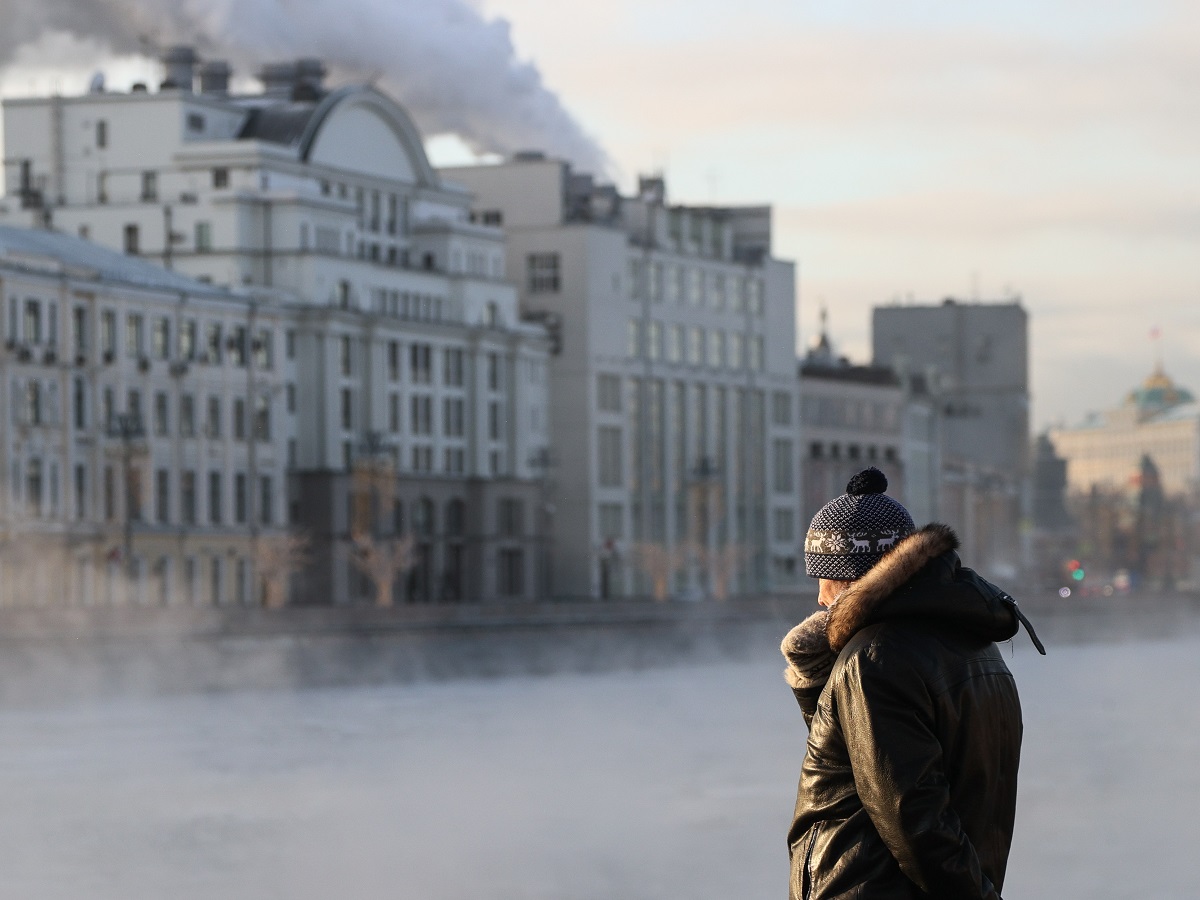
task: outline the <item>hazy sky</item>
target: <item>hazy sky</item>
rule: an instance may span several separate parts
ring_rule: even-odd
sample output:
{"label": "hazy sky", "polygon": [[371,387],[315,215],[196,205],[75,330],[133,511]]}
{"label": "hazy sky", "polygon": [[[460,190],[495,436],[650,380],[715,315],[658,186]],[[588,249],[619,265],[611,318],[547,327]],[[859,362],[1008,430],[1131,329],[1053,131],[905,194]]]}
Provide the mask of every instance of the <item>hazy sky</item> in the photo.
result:
{"label": "hazy sky", "polygon": [[[555,3],[548,0],[479,0],[485,19],[507,19],[515,49],[607,152],[617,182],[629,189],[639,172],[662,168],[675,203],[771,203],[775,208],[775,254],[798,261],[801,340],[811,341],[821,301],[829,306],[833,337],[844,352],[861,361],[868,355],[870,307],[898,300],[937,301],[944,297],[995,299],[1018,292],[1030,313],[1034,423],[1075,420],[1086,410],[1111,406],[1148,373],[1156,356],[1148,333],[1161,327],[1161,354],[1170,375],[1200,392],[1200,323],[1194,310],[1200,295],[1200,90],[1200,14],[1178,0],[1115,3],[1048,0],[979,4],[883,0],[807,2],[800,0],[615,0]],[[24,93],[59,70],[37,66],[39,53],[28,53],[0,76],[0,93]],[[453,157],[443,141],[434,141],[435,163]],[[148,64],[126,61],[125,73]]]}

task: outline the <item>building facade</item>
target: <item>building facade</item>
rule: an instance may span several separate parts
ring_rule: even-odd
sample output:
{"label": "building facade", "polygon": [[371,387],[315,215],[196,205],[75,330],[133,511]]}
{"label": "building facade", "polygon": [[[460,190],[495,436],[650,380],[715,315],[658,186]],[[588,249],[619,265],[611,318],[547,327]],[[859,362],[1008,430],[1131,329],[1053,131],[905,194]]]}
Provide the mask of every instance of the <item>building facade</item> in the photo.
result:
{"label": "building facade", "polygon": [[5,406],[0,421],[0,468],[5,474],[0,496],[3,531],[0,548],[0,605],[40,605],[62,597],[73,604],[257,604],[263,601],[264,579],[288,579],[289,571],[268,570],[266,553],[287,529],[287,451],[295,431],[296,412],[280,394],[294,378],[295,359],[284,349],[289,314],[270,297],[232,293],[60,234],[0,226],[0,294],[3,304],[0,386]]}
{"label": "building facade", "polygon": [[1024,564],[1019,532],[1026,514],[1029,468],[1028,318],[1020,302],[968,303],[948,298],[942,304],[875,307],[872,322],[873,364],[893,368],[905,382],[927,398],[934,415],[928,425],[940,454],[935,517],[954,526],[962,539],[965,557],[983,572],[1009,578]]}
{"label": "building facade", "polygon": [[799,579],[800,485],[796,474],[799,418],[795,363],[795,294],[793,265],[771,256],[771,219],[768,207],[691,207],[668,204],[663,179],[642,179],[637,197],[627,197],[558,161],[531,152],[502,164],[445,170],[443,174],[475,195],[474,220],[502,226],[507,236],[507,267],[518,280],[522,313],[551,327],[556,345],[550,366],[552,456],[548,461],[555,550],[554,591],[561,596],[604,598],[631,596],[715,598],[790,588]]}
{"label": "building facade", "polygon": [[[507,281],[504,233],[495,226],[472,222],[470,194],[443,182],[427,161],[418,131],[402,108],[369,85],[326,89],[319,61],[270,65],[261,72],[263,94],[231,95],[228,66],[213,60],[201,66],[189,47],[169,50],[161,89],[5,102],[6,197],[1,205],[7,220],[72,233],[214,285],[276,296],[291,312],[286,348],[296,376],[282,387],[297,424],[286,448],[293,524],[311,537],[309,576],[301,581],[300,602],[341,603],[370,600],[373,582],[392,581],[396,600],[530,599],[545,593],[544,466],[549,436],[547,401],[548,339],[543,325],[521,321],[515,287]],[[389,576],[362,563],[411,535],[409,565],[399,555]],[[376,500],[361,501],[363,483]]]}

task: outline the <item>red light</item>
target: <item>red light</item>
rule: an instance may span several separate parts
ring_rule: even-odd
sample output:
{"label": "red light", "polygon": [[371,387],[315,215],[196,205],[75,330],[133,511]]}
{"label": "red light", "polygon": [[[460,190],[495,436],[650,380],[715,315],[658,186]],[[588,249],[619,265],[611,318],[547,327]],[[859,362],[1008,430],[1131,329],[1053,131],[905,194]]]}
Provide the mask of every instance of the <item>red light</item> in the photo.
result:
{"label": "red light", "polygon": [[1077,570],[1081,567],[1081,563],[1077,560],[1072,559],[1067,563],[1067,567],[1069,571],[1073,572]]}

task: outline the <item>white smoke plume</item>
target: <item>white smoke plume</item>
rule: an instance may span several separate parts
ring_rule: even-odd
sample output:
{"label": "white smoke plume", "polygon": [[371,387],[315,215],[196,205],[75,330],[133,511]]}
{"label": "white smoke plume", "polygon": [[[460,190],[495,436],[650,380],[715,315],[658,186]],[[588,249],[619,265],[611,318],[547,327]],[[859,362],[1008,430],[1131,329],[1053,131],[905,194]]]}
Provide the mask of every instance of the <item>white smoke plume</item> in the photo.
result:
{"label": "white smoke plume", "polygon": [[51,32],[64,32],[107,45],[115,55],[144,51],[147,38],[159,47],[177,43],[193,44],[204,58],[228,59],[240,75],[254,75],[263,63],[309,56],[322,58],[338,76],[376,79],[405,106],[425,135],[454,133],[476,152],[507,154],[523,149],[538,149],[600,174],[609,168],[604,150],[583,129],[544,82],[536,66],[518,59],[506,20],[488,20],[466,0],[6,0],[0,34],[0,66],[13,61],[18,49]]}

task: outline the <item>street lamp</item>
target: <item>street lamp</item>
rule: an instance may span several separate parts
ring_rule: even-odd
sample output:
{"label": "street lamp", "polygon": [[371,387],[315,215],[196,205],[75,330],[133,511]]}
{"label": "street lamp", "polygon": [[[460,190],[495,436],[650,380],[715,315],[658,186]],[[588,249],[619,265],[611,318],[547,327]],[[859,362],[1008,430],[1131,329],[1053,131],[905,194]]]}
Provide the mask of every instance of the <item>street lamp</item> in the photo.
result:
{"label": "street lamp", "polygon": [[542,560],[542,599],[547,600],[551,599],[553,582],[552,557],[553,553],[552,518],[554,507],[549,501],[550,478],[550,469],[556,463],[548,446],[542,446],[533,451],[528,458],[528,466],[538,473],[539,485],[539,532]]}
{"label": "street lamp", "polygon": [[122,468],[125,488],[124,494],[123,545],[122,555],[127,574],[132,578],[133,509],[137,493],[134,489],[133,459],[142,449],[137,443],[146,435],[140,414],[133,412],[114,415],[107,426],[107,436],[121,441]]}

